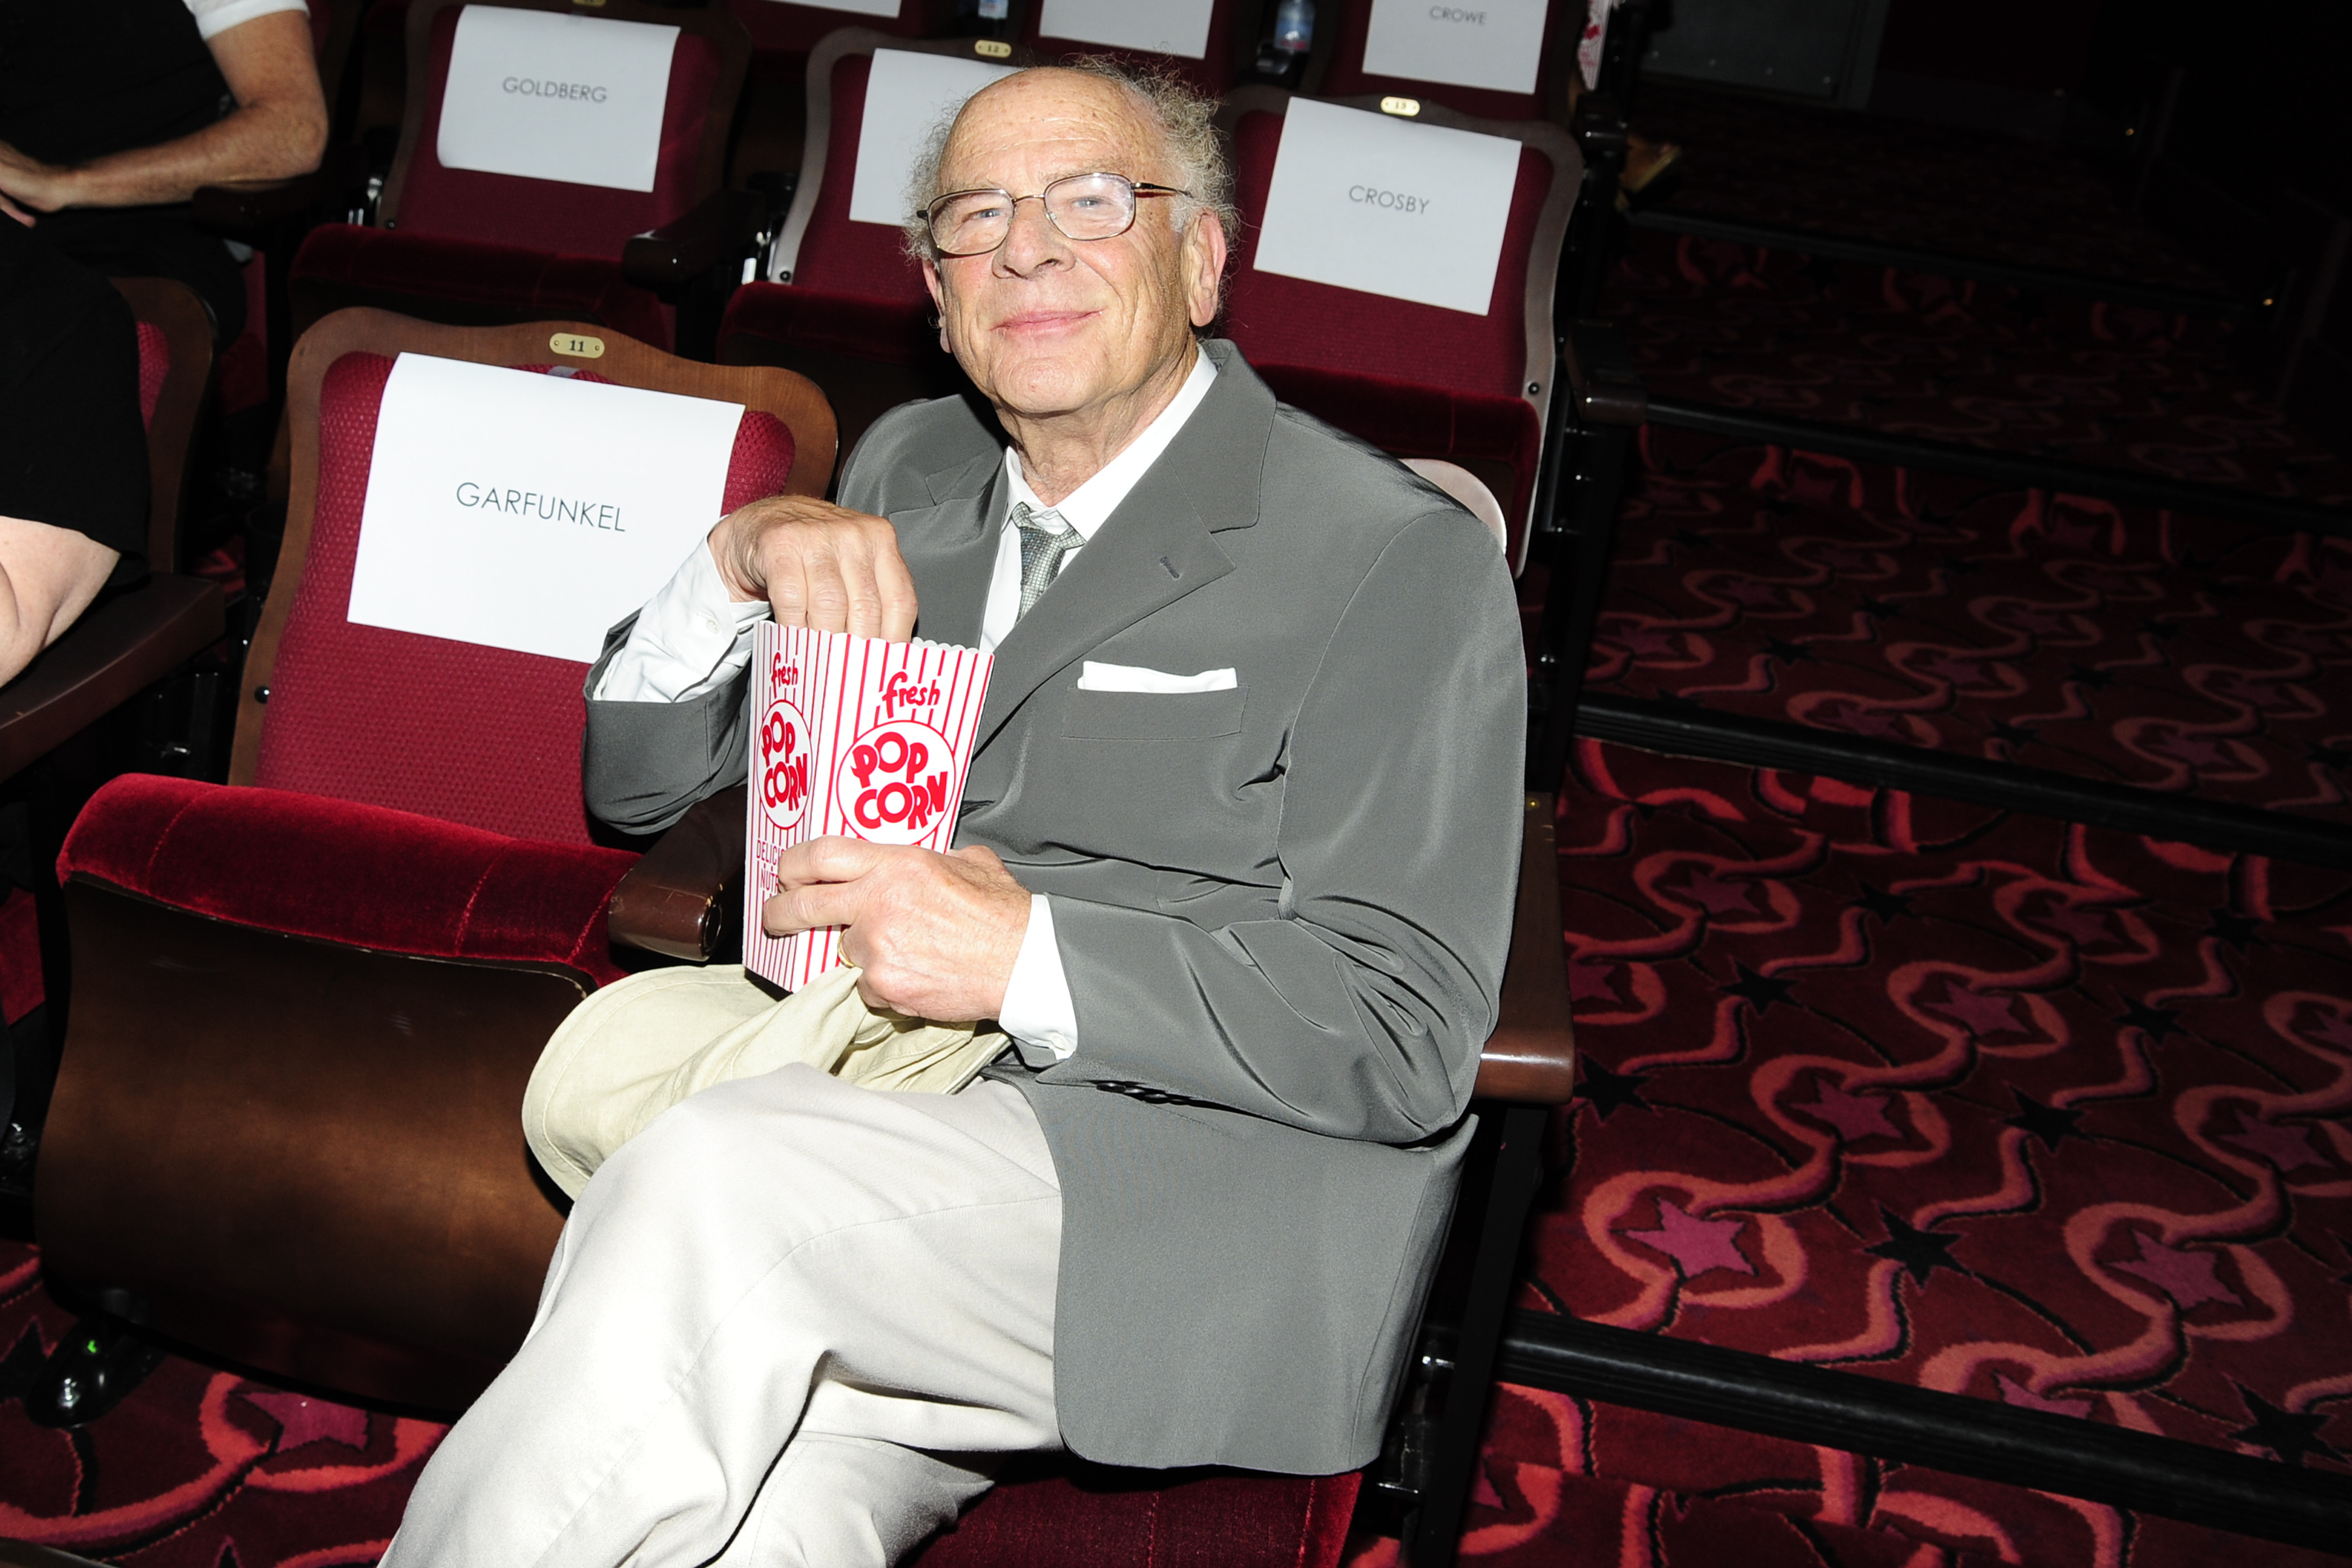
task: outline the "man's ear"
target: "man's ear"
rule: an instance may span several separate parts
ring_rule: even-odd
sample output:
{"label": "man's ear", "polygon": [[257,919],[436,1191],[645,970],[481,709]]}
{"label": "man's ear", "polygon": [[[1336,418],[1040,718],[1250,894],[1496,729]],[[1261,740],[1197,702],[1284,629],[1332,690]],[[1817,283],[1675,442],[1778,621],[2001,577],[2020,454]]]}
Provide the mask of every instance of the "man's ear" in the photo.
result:
{"label": "man's ear", "polygon": [[1213,211],[1197,211],[1184,236],[1183,250],[1190,319],[1194,327],[1208,327],[1217,316],[1228,251],[1227,241],[1221,220]]}
{"label": "man's ear", "polygon": [[941,351],[953,354],[946,325],[947,309],[944,300],[942,285],[935,259],[922,258],[919,263],[927,288],[934,302],[936,321],[939,326],[939,341]]}

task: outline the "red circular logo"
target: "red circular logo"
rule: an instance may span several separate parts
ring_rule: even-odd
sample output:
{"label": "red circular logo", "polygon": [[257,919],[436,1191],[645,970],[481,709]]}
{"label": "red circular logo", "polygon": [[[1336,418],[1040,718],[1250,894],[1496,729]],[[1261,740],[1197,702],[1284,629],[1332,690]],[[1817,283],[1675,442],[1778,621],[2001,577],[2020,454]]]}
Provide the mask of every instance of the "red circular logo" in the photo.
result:
{"label": "red circular logo", "polygon": [[791,828],[803,819],[809,797],[809,738],[807,722],[795,704],[780,697],[770,703],[756,738],[759,754],[758,787],[761,807],[772,825],[780,830]]}
{"label": "red circular logo", "polygon": [[901,845],[919,843],[935,836],[949,810],[947,792],[954,773],[951,746],[939,731],[919,721],[900,719],[867,730],[843,755],[835,783],[836,798],[853,833],[869,841]]}

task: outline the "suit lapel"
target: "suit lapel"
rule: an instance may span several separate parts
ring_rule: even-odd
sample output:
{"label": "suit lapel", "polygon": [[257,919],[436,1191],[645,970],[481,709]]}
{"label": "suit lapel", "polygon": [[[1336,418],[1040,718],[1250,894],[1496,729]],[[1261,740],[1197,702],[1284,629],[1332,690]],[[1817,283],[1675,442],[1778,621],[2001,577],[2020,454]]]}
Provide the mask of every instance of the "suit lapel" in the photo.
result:
{"label": "suit lapel", "polygon": [[890,514],[918,597],[919,635],[930,640],[970,647],[979,643],[1006,499],[1002,450],[930,475],[926,481],[936,504]]}
{"label": "suit lapel", "polygon": [[[1227,342],[1206,344],[1219,369],[1217,379],[1178,436],[1045,595],[998,647],[976,743],[983,748],[1037,688],[1117,633],[1227,574],[1234,566],[1213,534],[1255,524],[1263,465],[1275,407],[1273,396]],[[984,603],[987,575],[984,564],[976,576]]]}

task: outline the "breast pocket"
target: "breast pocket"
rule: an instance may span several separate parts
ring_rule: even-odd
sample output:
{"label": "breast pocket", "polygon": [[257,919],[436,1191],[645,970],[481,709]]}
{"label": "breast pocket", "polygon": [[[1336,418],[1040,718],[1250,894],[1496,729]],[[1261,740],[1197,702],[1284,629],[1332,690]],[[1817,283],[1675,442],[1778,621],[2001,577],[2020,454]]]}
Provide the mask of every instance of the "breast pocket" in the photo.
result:
{"label": "breast pocket", "polygon": [[1172,693],[1071,689],[1066,696],[1061,734],[1068,739],[1149,742],[1195,741],[1238,734],[1242,731],[1246,688],[1192,693]]}

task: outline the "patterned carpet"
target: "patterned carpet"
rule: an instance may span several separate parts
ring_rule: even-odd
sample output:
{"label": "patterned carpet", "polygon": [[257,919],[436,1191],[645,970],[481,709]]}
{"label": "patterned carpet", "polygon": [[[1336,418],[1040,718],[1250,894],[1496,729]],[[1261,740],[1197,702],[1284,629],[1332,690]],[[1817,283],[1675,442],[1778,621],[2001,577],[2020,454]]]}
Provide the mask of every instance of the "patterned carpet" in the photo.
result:
{"label": "patterned carpet", "polygon": [[2268,497],[2352,506],[2352,464],[2293,429],[2230,358],[2229,323],[1707,239],[1638,229],[1610,284],[1609,302],[1652,396],[2107,468],[2154,479],[2222,486]]}
{"label": "patterned carpet", "polygon": [[1587,689],[1628,697],[1684,699],[1720,710],[2352,825],[2352,717],[2339,703],[2352,659],[2352,543],[2274,533],[2081,497],[2016,490],[1652,426],[1643,431],[1641,474],[1624,509]]}
{"label": "patterned carpet", "polygon": [[2352,878],[1909,796],[1582,742],[1561,807],[1564,908],[1582,1056],[1582,1100],[1561,1129],[1559,1182],[1535,1236],[1527,1303],[1605,1322],[2352,1474]]}
{"label": "patterned carpet", "polygon": [[1633,125],[1643,134],[1685,149],[1665,210],[1793,228],[1968,258],[2101,275],[2152,286],[2218,290],[2220,282],[2119,207],[2113,184],[2072,153],[2054,146],[1960,129],[1814,108],[1649,80],[1634,99]]}

